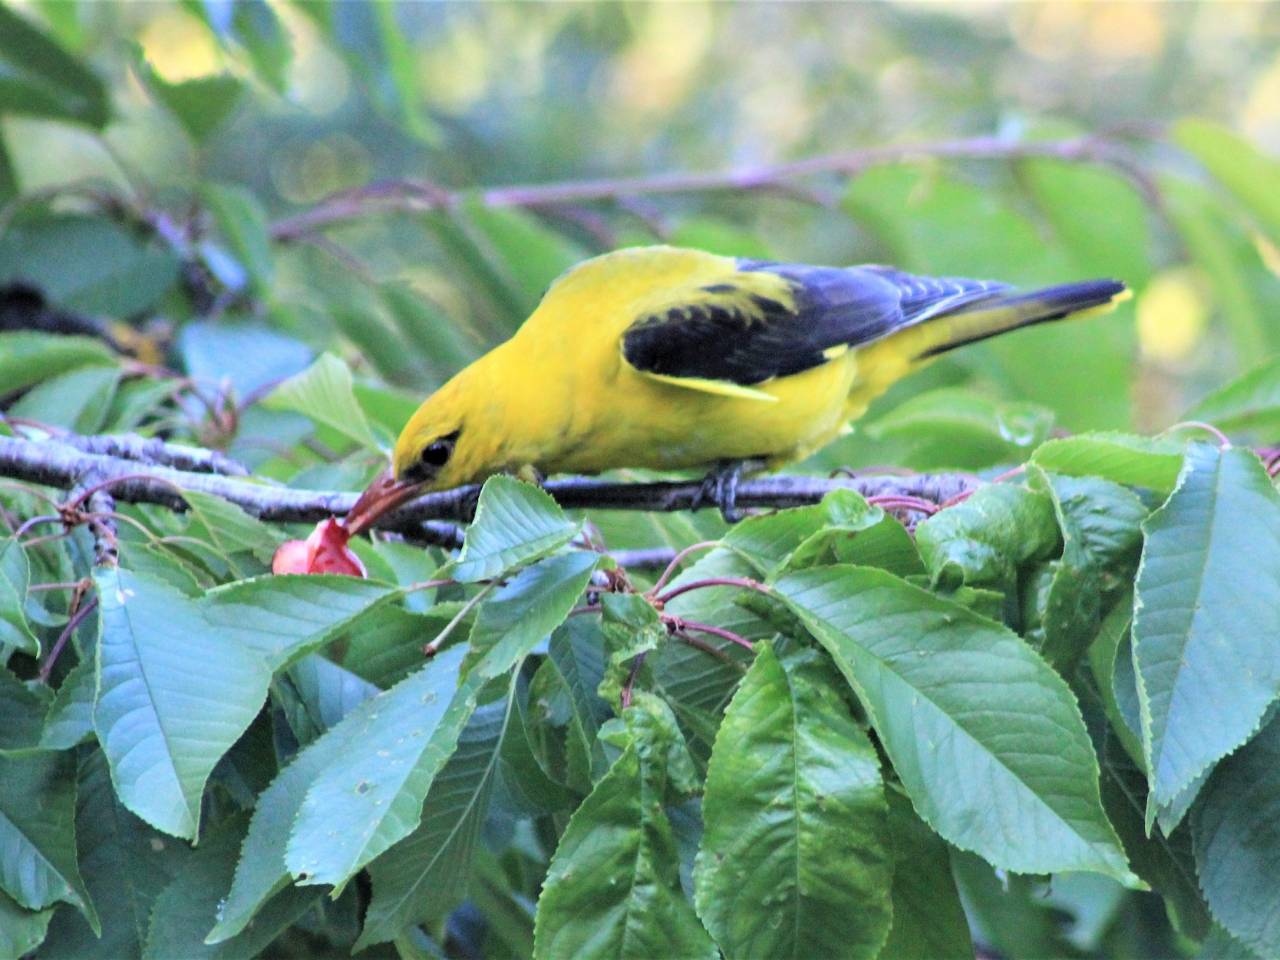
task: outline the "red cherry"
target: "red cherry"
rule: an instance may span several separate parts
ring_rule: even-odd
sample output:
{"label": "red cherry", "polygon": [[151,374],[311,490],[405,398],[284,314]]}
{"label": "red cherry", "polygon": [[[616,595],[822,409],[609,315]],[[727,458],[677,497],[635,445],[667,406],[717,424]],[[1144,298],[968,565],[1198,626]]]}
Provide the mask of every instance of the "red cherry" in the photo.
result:
{"label": "red cherry", "polygon": [[278,549],[273,559],[273,573],[341,574],[366,578],[367,572],[362,562],[349,548],[350,532],[337,520],[332,518],[320,522],[306,541],[289,541]]}

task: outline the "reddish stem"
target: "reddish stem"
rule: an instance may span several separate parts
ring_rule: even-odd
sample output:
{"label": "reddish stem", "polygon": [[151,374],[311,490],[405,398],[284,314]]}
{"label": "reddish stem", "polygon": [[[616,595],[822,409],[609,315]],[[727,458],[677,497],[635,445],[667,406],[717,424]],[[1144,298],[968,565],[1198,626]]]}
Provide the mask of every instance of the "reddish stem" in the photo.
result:
{"label": "reddish stem", "polygon": [[697,551],[711,548],[719,545],[719,541],[702,541],[685,547],[675,555],[648,593],[649,596],[656,596],[661,589],[666,585],[682,562],[691,554]]}
{"label": "reddish stem", "polygon": [[718,586],[733,586],[756,591],[768,596],[772,595],[770,589],[762,583],[748,578],[724,577],[720,578],[708,578],[694,581],[677,586],[663,595],[656,598],[660,603],[665,604],[685,593],[695,590]]}
{"label": "reddish stem", "polygon": [[1202,421],[1189,420],[1176,423],[1163,432],[1167,434],[1184,429],[1198,429],[1210,433],[1218,442],[1220,449],[1226,449],[1232,447],[1229,439],[1222,431],[1212,424]]}
{"label": "reddish stem", "polygon": [[916,511],[928,515],[932,515],[938,511],[938,505],[930,501],[905,495],[886,494],[867,498],[867,503],[891,510],[896,509]]}
{"label": "reddish stem", "polygon": [[620,701],[622,709],[624,710],[630,707],[632,700],[633,688],[640,669],[646,657],[647,652],[640,652],[633,660],[630,672],[626,682],[621,691]]}
{"label": "reddish stem", "polygon": [[699,622],[681,619],[677,621],[679,630],[689,630],[709,634],[734,643],[749,651],[754,652],[753,645],[743,637],[731,631],[711,625]]}
{"label": "reddish stem", "polygon": [[53,668],[68,640],[83,621],[96,608],[98,600],[96,596],[88,602],[76,609],[51,649],[45,661],[39,668],[38,677],[41,682],[47,684]]}
{"label": "reddish stem", "polygon": [[19,539],[23,534],[33,527],[43,523],[61,522],[62,518],[56,515],[41,515],[30,518],[19,526],[14,532],[12,536],[15,541]]}

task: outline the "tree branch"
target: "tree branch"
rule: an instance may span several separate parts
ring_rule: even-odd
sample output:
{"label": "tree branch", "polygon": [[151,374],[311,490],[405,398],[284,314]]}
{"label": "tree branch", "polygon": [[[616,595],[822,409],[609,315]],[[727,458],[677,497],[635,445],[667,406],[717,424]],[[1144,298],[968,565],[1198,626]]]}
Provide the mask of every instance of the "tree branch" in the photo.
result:
{"label": "tree branch", "polygon": [[994,137],[978,137],[919,144],[891,145],[817,156],[780,164],[698,173],[675,173],[488,188],[477,191],[452,191],[423,179],[383,181],[333,194],[310,209],[275,222],[271,229],[272,238],[282,242],[299,240],[321,230],[377,212],[415,212],[451,209],[473,195],[486,207],[543,210],[603,201],[623,201],[645,196],[727,191],[772,190],[796,194],[795,181],[821,175],[855,176],[868,168],[926,158],[1015,160],[1033,158],[1047,158],[1109,166],[1133,182],[1151,204],[1159,205],[1159,190],[1154,180],[1122,145],[1105,136],[1088,136],[1056,141],[1020,141]]}
{"label": "tree branch", "polygon": [[[182,489],[219,496],[262,520],[274,522],[312,522],[347,513],[358,498],[356,493],[292,489],[232,476],[184,470],[97,453],[90,453],[57,439],[37,441],[0,436],[0,476],[61,489],[72,489],[89,478],[120,502],[159,504],[175,510],[185,510]],[[852,489],[866,496],[908,496],[939,504],[975,488],[981,481],[968,474],[922,474],[905,476],[879,475],[828,479],[780,474],[745,480],[738,487],[737,502],[740,507],[790,507],[816,503],[834,489]],[[688,510],[694,505],[701,489],[701,480],[624,483],[577,477],[548,480],[544,487],[564,508],[663,511]],[[424,495],[382,518],[375,526],[416,539],[456,547],[460,533],[451,522],[471,520],[480,487],[475,485]]]}

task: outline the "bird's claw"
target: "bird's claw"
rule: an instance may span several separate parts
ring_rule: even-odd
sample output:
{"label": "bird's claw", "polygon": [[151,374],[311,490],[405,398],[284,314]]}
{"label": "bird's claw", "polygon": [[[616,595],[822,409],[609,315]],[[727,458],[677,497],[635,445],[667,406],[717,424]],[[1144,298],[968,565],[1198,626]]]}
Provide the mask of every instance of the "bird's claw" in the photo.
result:
{"label": "bird's claw", "polygon": [[745,516],[736,507],[737,488],[744,469],[744,463],[740,461],[720,463],[703,479],[691,502],[690,509],[697,510],[707,503],[712,503],[718,507],[726,523],[731,524],[739,522]]}

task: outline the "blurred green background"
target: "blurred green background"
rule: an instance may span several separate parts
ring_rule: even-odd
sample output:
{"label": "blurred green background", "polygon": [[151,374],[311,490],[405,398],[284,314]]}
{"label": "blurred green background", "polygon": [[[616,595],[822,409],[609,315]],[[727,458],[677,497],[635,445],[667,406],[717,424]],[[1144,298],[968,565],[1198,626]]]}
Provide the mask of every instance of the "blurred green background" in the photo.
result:
{"label": "blurred green background", "polygon": [[[100,321],[153,368],[76,363],[3,346],[26,372],[6,385],[10,415],[74,429],[165,429],[230,449],[262,472],[300,485],[358,486],[378,458],[288,398],[256,402],[324,351],[337,352],[355,371],[357,401],[385,444],[416,401],[464,363],[508,335],[562,268],[615,245],[669,241],[729,253],[836,264],[868,261],[1031,284],[1113,275],[1135,287],[1137,299],[1112,316],[1038,328],[951,355],[887,396],[853,435],[808,466],[984,467],[1018,459],[1052,430],[1167,428],[1203,395],[1280,348],[1279,213],[1280,5],[1264,3],[781,4],[355,3],[198,0],[120,3],[33,0],[9,5],[0,21],[0,112],[6,161],[0,165],[0,281],[37,287],[49,305]],[[993,137],[995,158],[920,156],[763,188],[632,192],[548,206],[493,206],[482,187],[739,170],[895,144],[925,144]],[[345,190],[343,218],[307,231],[312,209]],[[1020,155],[1019,143],[1087,145],[1067,159]]]}

